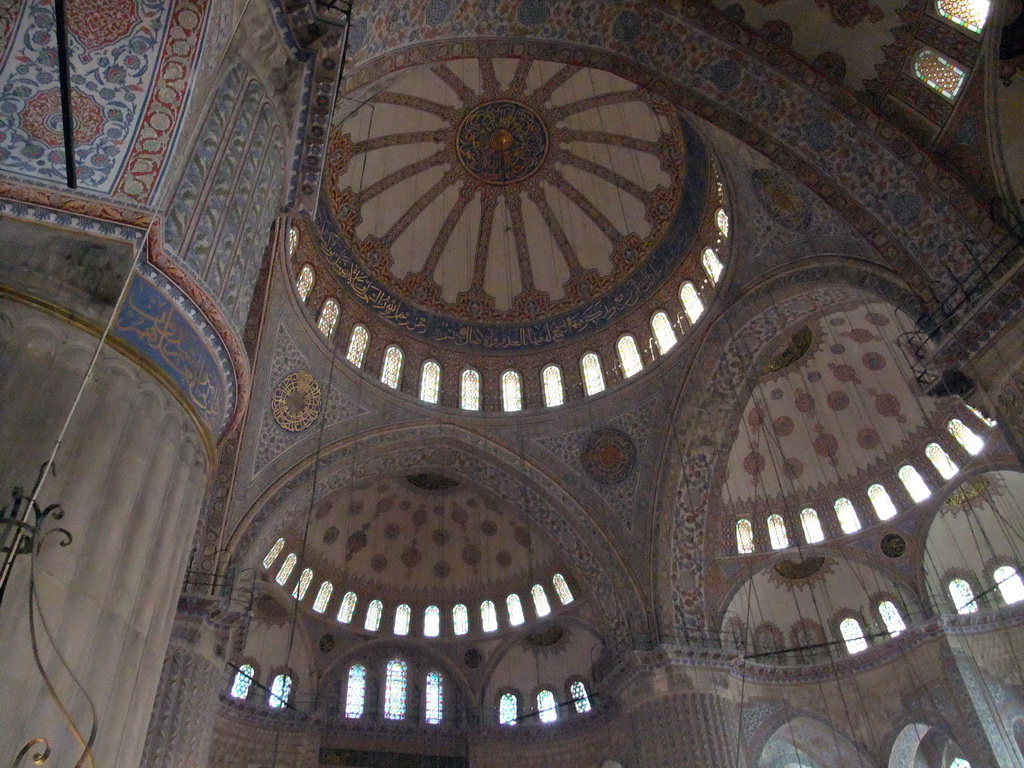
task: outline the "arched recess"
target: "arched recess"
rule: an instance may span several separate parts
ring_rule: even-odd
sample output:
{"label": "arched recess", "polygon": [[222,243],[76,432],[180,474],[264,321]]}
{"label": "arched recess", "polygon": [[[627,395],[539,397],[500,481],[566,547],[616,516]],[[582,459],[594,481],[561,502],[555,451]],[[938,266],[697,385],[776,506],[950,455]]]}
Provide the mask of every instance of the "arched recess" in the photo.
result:
{"label": "arched recess", "polygon": [[788,720],[779,726],[767,739],[756,762],[756,768],[877,768],[876,763],[844,733],[835,727],[812,717],[800,715]]}
{"label": "arched recess", "polygon": [[[583,506],[559,484],[558,480],[513,451],[471,431],[450,424],[429,424],[396,429],[381,429],[326,446],[321,454],[316,493],[321,497],[358,482],[400,470],[405,473],[433,472],[482,484],[494,496],[520,511],[534,534],[547,537],[577,572],[576,583],[589,586],[589,595],[611,629],[645,625],[647,618],[644,600],[635,579],[612,544]],[[307,511],[314,463],[309,456],[286,473],[252,505],[231,534],[227,548],[231,562],[257,563],[282,530]]]}
{"label": "arched recess", "polygon": [[908,724],[899,732],[890,751],[887,768],[946,768],[954,758],[966,758],[963,749],[958,742],[946,733],[942,728],[924,723],[919,722]]}

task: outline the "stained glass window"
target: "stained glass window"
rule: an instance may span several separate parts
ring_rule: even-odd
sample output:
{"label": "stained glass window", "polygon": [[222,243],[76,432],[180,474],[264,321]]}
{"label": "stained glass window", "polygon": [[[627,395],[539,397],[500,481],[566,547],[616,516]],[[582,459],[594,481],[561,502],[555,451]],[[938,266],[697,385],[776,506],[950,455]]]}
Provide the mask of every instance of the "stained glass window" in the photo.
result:
{"label": "stained glass window", "polygon": [[443,714],[443,680],[441,674],[435,671],[428,673],[426,680],[426,722],[429,724],[437,724],[441,723]]}
{"label": "stained glass window", "polygon": [[596,353],[592,352],[585,353],[581,360],[581,369],[585,391],[588,396],[602,392],[605,388],[605,382],[600,359]]}
{"label": "stained glass window", "polygon": [[574,598],[568,585],[566,580],[562,574],[556,573],[552,579],[554,588],[559,599],[562,605],[567,605],[572,602]]}
{"label": "stained glass window", "polygon": [[737,552],[743,554],[748,554],[754,552],[753,535],[751,522],[747,519],[739,519],[736,524],[736,532]]}
{"label": "stained glass window", "polygon": [[314,272],[311,266],[307,264],[301,268],[295,285],[296,290],[302,302],[306,301],[313,287],[315,278]]}
{"label": "stained glass window", "polygon": [[506,693],[501,696],[499,703],[499,724],[504,725],[515,725],[518,718],[518,697],[513,693]]}
{"label": "stained glass window", "polygon": [[585,685],[582,681],[574,681],[570,686],[570,693],[577,713],[583,713],[590,712],[592,708],[591,703]]}
{"label": "stained glass window", "polygon": [[768,517],[767,523],[771,547],[775,550],[785,549],[789,546],[789,542],[785,522],[781,515],[774,514]]}
{"label": "stained glass window", "polygon": [[402,604],[397,607],[395,615],[393,631],[395,635],[403,636],[409,633],[411,614],[411,607],[406,604]]}
{"label": "stained glass window", "polygon": [[452,608],[453,623],[453,627],[455,635],[463,635],[467,634],[469,628],[468,609],[464,604],[457,604]]}
{"label": "stained glass window", "polygon": [[268,570],[276,560],[283,548],[285,543],[284,538],[279,538],[271,548],[263,560],[263,567]]}
{"label": "stained glass window", "polygon": [[304,597],[311,583],[313,576],[313,571],[307,567],[302,572],[292,592],[292,597],[301,601]]}
{"label": "stained glass window", "polygon": [[628,378],[641,371],[643,367],[643,363],[635,338],[631,335],[624,335],[618,341],[616,345],[620,363],[622,367],[624,376]]}
{"label": "stained glass window", "polygon": [[473,369],[464,369],[461,375],[460,398],[460,405],[462,409],[475,411],[480,410],[480,376],[479,372]]}
{"label": "stained glass window", "polygon": [[439,398],[440,383],[441,377],[441,369],[439,364],[432,360],[428,360],[423,364],[421,372],[420,389],[419,398],[425,402],[436,404]]}
{"label": "stained glass window", "polygon": [[952,760],[950,764],[949,768],[971,768],[971,765],[966,759],[957,757]]}
{"label": "stained glass window", "polygon": [[540,722],[549,723],[557,720],[557,709],[555,697],[551,691],[547,690],[541,690],[537,696],[537,703]]}
{"label": "stained glass window", "polygon": [[247,698],[255,675],[255,671],[253,666],[249,664],[243,664],[239,668],[235,676],[230,692],[232,698],[245,700]]}
{"label": "stained glass window", "polygon": [[865,637],[860,623],[855,618],[845,618],[840,624],[840,632],[846,645],[847,650],[851,655],[859,653],[868,648],[868,643]]}
{"label": "stained glass window", "polygon": [[507,370],[501,375],[502,398],[503,410],[507,412],[518,411],[522,410],[522,395],[521,378],[518,372],[511,370]]}
{"label": "stained glass window", "polygon": [[988,427],[995,427],[999,424],[997,421],[988,417],[978,409],[970,405],[965,403],[965,407]]}
{"label": "stained glass window", "polygon": [[342,623],[351,623],[357,603],[357,595],[352,591],[348,591],[343,597],[337,616],[337,620]]}
{"label": "stained glass window", "polygon": [[931,493],[927,485],[917,470],[912,465],[905,465],[899,470],[898,475],[908,493],[915,502],[920,502],[930,497]]}
{"label": "stained glass window", "polygon": [[481,605],[481,614],[483,629],[486,632],[492,632],[498,630],[498,623],[496,609],[494,603],[489,600],[484,600]]}
{"label": "stained glass window", "polygon": [[294,227],[290,227],[288,233],[287,244],[289,257],[293,257],[298,247],[299,237],[298,230]]}
{"label": "stained glass window", "polygon": [[886,489],[880,484],[875,483],[868,488],[868,496],[879,520],[888,520],[897,515],[897,510]]}
{"label": "stained glass window", "polygon": [[436,606],[428,606],[424,612],[424,637],[437,637],[440,633],[440,609]]}
{"label": "stained glass window", "polygon": [[835,501],[834,506],[835,511],[842,530],[845,534],[851,534],[861,530],[861,525],[854,506],[850,500],[846,498],[840,498]]}
{"label": "stained glass window", "polygon": [[977,33],[981,32],[985,24],[990,8],[990,0],[937,0],[936,9],[940,15]]}
{"label": "stained glass window", "polygon": [[283,586],[287,581],[297,563],[297,554],[291,553],[284,560],[275,580],[276,580],[278,584]]}
{"label": "stained glass window", "polygon": [[386,719],[393,720],[404,719],[406,708],[407,662],[399,660],[392,660],[387,663],[386,672],[385,699],[384,707]]}
{"label": "stained glass window", "polygon": [[323,305],[317,323],[318,328],[322,335],[329,339],[333,335],[340,313],[340,309],[337,301],[332,298],[328,298]]}
{"label": "stained glass window", "polygon": [[367,674],[366,669],[362,664],[355,664],[349,670],[346,694],[345,713],[346,718],[355,719],[360,718],[364,712],[365,703],[366,681]]}
{"label": "stained glass window", "polygon": [[958,93],[965,79],[965,71],[934,50],[925,48],[918,53],[914,60],[914,72],[916,76],[930,87],[948,99],[953,100]]}
{"label": "stained glass window", "polygon": [[545,591],[542,585],[536,583],[531,589],[531,594],[536,612],[538,617],[543,617],[548,615],[551,611],[550,605]]}
{"label": "stained glass window", "polygon": [[279,674],[274,679],[271,686],[268,704],[271,708],[283,708],[287,705],[290,695],[292,687],[292,680],[287,674]]}
{"label": "stained glass window", "polygon": [[978,606],[975,600],[973,589],[967,581],[961,578],[955,578],[949,582],[948,589],[953,601],[957,613],[962,615],[974,613],[978,611]]}
{"label": "stained glass window", "polygon": [[321,614],[325,612],[329,601],[333,591],[333,584],[329,581],[324,581],[321,585],[319,589],[313,605],[313,611]]}
{"label": "stained glass window", "polygon": [[895,604],[892,601],[884,600],[879,603],[878,608],[879,613],[888,632],[892,637],[896,637],[906,629],[906,625]]}
{"label": "stained glass window", "polygon": [[984,446],[984,441],[972,430],[968,427],[959,419],[953,419],[948,422],[947,427],[949,432],[966,451],[972,455],[978,455],[982,450]]}
{"label": "stained glass window", "polygon": [[1014,567],[1008,565],[997,568],[994,572],[994,578],[1003,599],[1006,604],[1014,604],[1024,600],[1024,582]]}
{"label": "stained glass window", "polygon": [[542,379],[544,402],[546,407],[553,407],[562,405],[564,402],[564,390],[561,371],[558,365],[551,364],[544,368],[541,375]]}
{"label": "stained glass window", "polygon": [[379,600],[375,599],[368,605],[366,618],[364,624],[364,628],[368,631],[377,631],[380,626],[383,610],[383,603]]}
{"label": "stained glass window", "polygon": [[817,512],[812,508],[806,508],[801,511],[800,519],[806,543],[811,544],[818,543],[824,540],[824,535],[820,521]]}
{"label": "stained glass window", "polygon": [[720,208],[716,212],[716,223],[723,237],[728,237],[729,231],[729,218],[724,209]]}
{"label": "stained glass window", "polygon": [[346,355],[346,359],[357,368],[361,368],[363,364],[369,341],[369,333],[365,327],[357,324],[353,327]]}
{"label": "stained glass window", "polygon": [[925,450],[926,455],[941,476],[946,480],[952,479],[958,472],[959,468],[952,460],[948,454],[941,446],[936,443],[930,443]]}
{"label": "stained glass window", "polygon": [[518,594],[512,593],[507,596],[506,603],[511,626],[519,626],[525,622],[525,618],[522,606],[521,600]]}
{"label": "stained glass window", "polygon": [[652,317],[651,322],[651,326],[654,337],[661,355],[665,355],[678,341],[675,331],[667,314],[663,311],[658,311]]}
{"label": "stained glass window", "polygon": [[723,266],[716,253],[711,247],[704,249],[702,256],[702,262],[706,273],[713,283],[717,283],[723,270]]}
{"label": "stained glass window", "polygon": [[685,313],[688,319],[691,324],[696,324],[703,313],[704,309],[703,303],[693,283],[686,282],[681,285],[679,296]]}
{"label": "stained glass window", "polygon": [[381,382],[386,386],[393,389],[397,389],[399,384],[401,373],[403,358],[403,354],[400,348],[394,345],[390,345],[385,351],[384,360],[381,372]]}

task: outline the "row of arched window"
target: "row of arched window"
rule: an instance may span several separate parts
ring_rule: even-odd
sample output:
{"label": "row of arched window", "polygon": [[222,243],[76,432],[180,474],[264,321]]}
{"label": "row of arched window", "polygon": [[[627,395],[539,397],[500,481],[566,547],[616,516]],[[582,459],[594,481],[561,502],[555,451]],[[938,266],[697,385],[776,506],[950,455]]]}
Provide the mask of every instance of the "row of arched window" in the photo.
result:
{"label": "row of arched window", "polygon": [[[913,71],[915,76],[929,87],[947,99],[952,101],[957,97],[966,78],[965,69],[943,54],[929,47],[922,47],[913,58]],[[938,15],[954,24],[978,34],[982,32],[991,6],[989,0],[936,0],[935,7]]]}
{"label": "row of arched window", "polygon": [[[288,706],[293,692],[292,678],[288,674],[282,673],[275,676],[267,690],[267,706],[273,709],[280,709]],[[246,700],[250,697],[257,675],[253,665],[246,663],[237,668],[230,690],[230,697],[239,700]]]}
{"label": "row of arched window", "polygon": [[[1024,581],[1019,574],[1016,568],[1010,565],[1003,565],[994,569],[992,576],[995,585],[1005,605],[1010,605],[1024,601]],[[954,608],[959,615],[975,614],[979,609],[978,596],[976,596],[974,588],[966,578],[957,577],[950,580],[947,586]]]}
{"label": "row of arched window", "polygon": [[[931,490],[914,465],[908,464],[899,469],[898,476],[913,503],[920,503],[931,496]],[[980,453],[984,446],[984,440],[961,420],[955,418],[948,421],[947,429],[956,441],[972,456]],[[883,484],[875,483],[868,488],[867,493],[877,519],[881,521],[892,519],[899,512]],[[959,467],[938,443],[934,442],[925,447],[925,455],[944,480],[951,480],[959,471]],[[852,501],[847,498],[838,498],[832,506],[843,534],[851,534],[860,530],[862,525]],[[824,541],[825,535],[817,510],[808,506],[801,511],[799,517],[805,544],[815,544]],[[774,550],[787,549],[791,543],[785,520],[781,514],[775,513],[766,518],[770,547]],[[748,554],[755,552],[754,530],[751,519],[743,518],[735,523],[737,553]],[[995,423],[971,409],[990,426]]]}
{"label": "row of arched window", "polygon": [[568,682],[567,691],[569,700],[560,704],[552,690],[546,688],[539,691],[536,696],[536,708],[531,710],[521,706],[519,694],[510,691],[503,693],[499,698],[497,715],[499,724],[505,726],[513,726],[535,716],[541,723],[550,723],[559,720],[559,710],[563,708],[575,714],[585,714],[591,712],[593,708],[585,683],[579,679]]}
{"label": "row of arched window", "polygon": [[[442,633],[442,611],[437,605],[425,607],[423,614],[422,633],[427,638],[439,637]],[[525,623],[526,617],[523,602],[519,594],[511,592],[505,599],[508,626],[515,627]],[[542,618],[551,613],[551,605],[544,585],[537,583],[530,588],[530,597],[536,618]],[[459,603],[451,608],[451,628],[454,635],[466,635],[470,629],[470,612],[466,605]],[[406,604],[399,604],[394,611],[393,633],[398,636],[410,635],[413,608]],[[499,630],[499,613],[494,601],[484,600],[480,606],[481,631],[492,632]],[[384,603],[375,598],[368,603],[363,624],[365,630],[375,632],[380,629],[384,615]],[[359,598],[353,590],[344,594],[339,603],[336,616],[338,622],[348,624],[353,621]],[[322,614],[326,612],[334,592],[334,584],[326,579],[321,584],[313,601],[312,611]],[[567,605],[575,599],[563,574],[557,573],[552,576],[552,587],[561,605]],[[298,564],[298,555],[290,552],[282,562],[275,579],[279,585],[286,586]],[[306,568],[301,571],[292,591],[292,597],[300,601],[306,597],[314,577],[312,569]],[[265,569],[272,568],[285,547],[285,540],[279,537],[262,561]]]}

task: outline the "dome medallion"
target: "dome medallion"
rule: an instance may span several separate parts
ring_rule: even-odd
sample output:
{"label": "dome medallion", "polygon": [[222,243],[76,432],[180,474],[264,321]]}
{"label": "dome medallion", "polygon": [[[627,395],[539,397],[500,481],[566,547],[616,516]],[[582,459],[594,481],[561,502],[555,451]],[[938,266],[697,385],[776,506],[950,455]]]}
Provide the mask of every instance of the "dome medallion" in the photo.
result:
{"label": "dome medallion", "polygon": [[540,169],[547,155],[549,146],[547,129],[540,117],[527,107],[512,101],[496,100],[481,104],[470,110],[460,125],[456,137],[456,153],[464,168],[476,178],[488,184],[507,185],[524,181],[532,176]]}

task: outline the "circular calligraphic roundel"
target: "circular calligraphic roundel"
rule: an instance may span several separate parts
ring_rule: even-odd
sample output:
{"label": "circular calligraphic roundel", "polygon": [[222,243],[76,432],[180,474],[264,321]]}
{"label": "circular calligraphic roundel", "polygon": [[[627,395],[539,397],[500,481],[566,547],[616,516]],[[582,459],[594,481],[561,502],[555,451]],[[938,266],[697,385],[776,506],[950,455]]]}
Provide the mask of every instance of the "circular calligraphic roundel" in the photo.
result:
{"label": "circular calligraphic roundel", "polygon": [[526,180],[538,171],[546,158],[549,144],[547,129],[539,116],[526,106],[510,100],[495,100],[478,105],[469,111],[459,126],[456,137],[456,149],[459,160],[469,173],[488,184],[507,185]]}
{"label": "circular calligraphic roundel", "polygon": [[603,484],[614,484],[623,481],[633,470],[636,459],[636,449],[634,443],[625,433],[613,428],[603,428],[595,431],[587,441],[581,452],[581,462],[584,469],[592,479]]}
{"label": "circular calligraphic roundel", "polygon": [[272,402],[272,414],[278,426],[289,432],[300,432],[313,424],[320,414],[322,398],[321,388],[312,375],[305,371],[296,371],[283,378],[277,385],[273,393]]}

